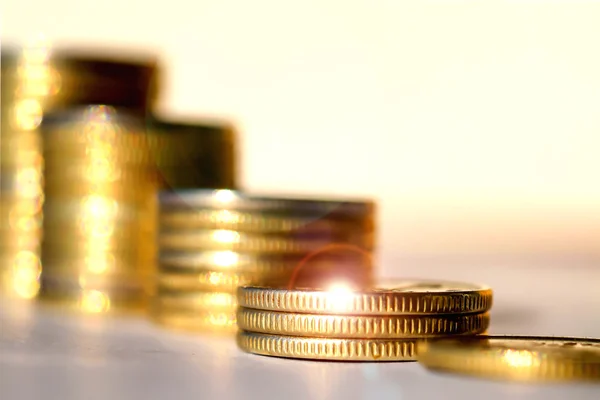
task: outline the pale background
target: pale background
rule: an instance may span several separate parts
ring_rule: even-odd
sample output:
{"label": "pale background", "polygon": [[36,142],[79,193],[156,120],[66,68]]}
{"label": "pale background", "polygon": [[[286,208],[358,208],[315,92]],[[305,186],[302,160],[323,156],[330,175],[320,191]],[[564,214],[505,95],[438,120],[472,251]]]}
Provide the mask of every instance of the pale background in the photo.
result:
{"label": "pale background", "polygon": [[187,117],[216,116],[236,119],[241,131],[241,183],[254,191],[369,196],[380,199],[381,268],[386,274],[397,272],[405,260],[460,260],[545,259],[550,265],[566,256],[590,262],[600,258],[600,87],[600,2],[571,1],[382,1],[174,0],[154,2],[146,0],[2,0],[2,37],[5,42],[22,43],[41,34],[56,44],[105,44],[156,51],[163,57],[165,85],[159,108],[165,114]]}

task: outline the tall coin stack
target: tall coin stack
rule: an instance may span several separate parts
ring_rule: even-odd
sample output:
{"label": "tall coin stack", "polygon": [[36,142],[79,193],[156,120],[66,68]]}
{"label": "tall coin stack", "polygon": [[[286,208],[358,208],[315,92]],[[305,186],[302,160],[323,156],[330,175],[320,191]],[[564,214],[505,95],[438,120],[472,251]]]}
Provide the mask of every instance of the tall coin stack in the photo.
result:
{"label": "tall coin stack", "polygon": [[94,313],[116,310],[141,310],[146,306],[154,258],[155,212],[155,194],[158,189],[158,180],[151,149],[161,145],[147,135],[146,111],[151,98],[155,75],[155,65],[153,61],[114,60],[79,57],[65,60],[71,81],[78,83],[79,104],[46,115],[42,124],[45,191],[44,214],[44,238],[41,251],[42,266],[40,298],[46,301]]}
{"label": "tall coin stack", "polygon": [[489,324],[489,313],[492,303],[492,290],[486,286],[454,282],[418,281],[403,281],[383,283],[367,289],[345,282],[341,276],[337,284],[316,289],[304,289],[297,286],[265,285],[250,285],[239,288],[237,300],[239,305],[237,321],[240,330],[237,337],[238,346],[243,350],[254,354],[291,358],[354,361],[416,361],[416,346],[418,342],[433,338],[474,335],[485,332]]}
{"label": "tall coin stack", "polygon": [[281,282],[295,282],[299,284],[312,284],[334,280],[341,276],[355,283],[368,284],[373,276],[371,257],[374,249],[374,204],[369,201],[332,201],[313,199],[264,198],[229,190],[190,190],[160,193],[159,200],[159,263],[152,314],[155,321],[168,327],[189,330],[235,332],[236,290],[239,285],[275,279]]}
{"label": "tall coin stack", "polygon": [[1,87],[0,178],[0,295],[21,298],[35,298],[39,290],[39,277],[41,269],[39,254],[42,235],[42,205],[44,200],[42,170],[43,166],[39,130],[44,112],[62,100],[60,91],[55,81],[56,72],[49,57],[49,48],[41,45],[22,49],[2,50],[1,61]]}

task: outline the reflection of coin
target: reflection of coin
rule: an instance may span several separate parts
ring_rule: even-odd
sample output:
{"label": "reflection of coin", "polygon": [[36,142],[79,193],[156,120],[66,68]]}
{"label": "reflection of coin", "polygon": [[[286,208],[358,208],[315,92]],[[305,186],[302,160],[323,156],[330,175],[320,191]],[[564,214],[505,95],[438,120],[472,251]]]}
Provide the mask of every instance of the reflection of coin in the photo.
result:
{"label": "reflection of coin", "polygon": [[246,284],[255,279],[255,275],[251,273],[233,272],[218,272],[208,270],[204,271],[197,271],[194,273],[168,273],[162,272],[157,275],[157,287],[168,290],[195,290],[218,291],[224,291],[229,292],[233,291],[240,285]]}
{"label": "reflection of coin", "polygon": [[287,336],[272,335],[239,331],[237,337],[238,347],[247,352],[263,355],[291,358],[323,360],[358,361],[409,361],[415,359],[415,349],[416,341],[412,339],[349,339],[315,338]]}
{"label": "reflection of coin", "polygon": [[398,281],[379,284],[371,288],[354,288],[345,281],[325,289],[313,289],[260,286],[251,286],[241,287],[238,291],[238,299],[240,306],[249,308],[285,312],[297,312],[327,314],[349,314],[366,315],[383,314],[388,315],[403,314],[475,313],[490,310],[492,303],[492,291],[489,287],[466,283],[426,281]]}
{"label": "reflection of coin", "polygon": [[224,310],[233,311],[236,307],[236,299],[234,294],[219,292],[159,292],[153,300],[153,303],[158,307],[172,308],[190,310],[209,310],[213,311],[218,310]]}
{"label": "reflection of coin", "polygon": [[167,328],[171,329],[195,332],[204,332],[230,334],[236,331],[237,327],[235,321],[235,312],[209,311],[184,311],[173,309],[169,310],[163,309],[153,311],[151,317],[154,322]]}
{"label": "reflection of coin", "polygon": [[420,344],[418,349],[419,361],[427,367],[433,369],[491,378],[524,381],[560,381],[591,380],[600,381],[600,339],[543,337],[497,336],[480,336],[469,338],[442,339]]}
{"label": "reflection of coin", "polygon": [[257,310],[241,308],[238,311],[238,325],[240,329],[260,333],[295,336],[346,338],[412,338],[433,337],[443,335],[475,334],[484,332],[489,324],[489,314],[447,315],[434,316],[426,315],[366,316],[305,314]]}

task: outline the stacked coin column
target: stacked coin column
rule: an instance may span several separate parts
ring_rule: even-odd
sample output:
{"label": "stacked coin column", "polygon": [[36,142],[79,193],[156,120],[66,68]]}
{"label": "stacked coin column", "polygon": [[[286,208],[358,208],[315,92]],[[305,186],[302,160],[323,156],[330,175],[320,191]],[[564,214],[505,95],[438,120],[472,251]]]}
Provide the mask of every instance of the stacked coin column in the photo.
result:
{"label": "stacked coin column", "polygon": [[47,49],[39,48],[17,53],[2,52],[1,80],[0,185],[0,295],[21,298],[33,298],[38,294],[40,269],[39,250],[42,234],[42,204],[44,199],[42,187],[42,162],[39,133],[38,129],[42,119],[43,111],[56,93],[52,80],[51,71],[46,55]]}
{"label": "stacked coin column", "polygon": [[257,197],[230,190],[190,190],[177,192],[164,192],[159,197],[159,267],[152,313],[157,322],[170,327],[193,330],[234,331],[236,306],[235,291],[238,286],[251,282],[266,282],[272,280],[315,285],[343,280],[363,284],[369,283],[373,278],[372,257],[374,246],[374,206],[371,202],[331,201],[315,199],[299,200]]}
{"label": "stacked coin column", "polygon": [[183,123],[154,119],[151,124],[152,139],[157,142],[153,147],[154,160],[157,166],[164,190],[170,190],[194,188],[222,188],[235,189],[237,185],[236,176],[236,162],[237,158],[236,145],[236,129],[231,123],[216,121],[204,121],[196,123]]}
{"label": "stacked coin column", "polygon": [[485,333],[490,323],[489,311],[492,305],[492,290],[487,286],[455,282],[421,281],[399,281],[384,283],[370,287],[341,286],[319,289],[249,286],[241,287],[238,291],[238,311],[237,322],[240,329],[237,338],[240,349],[257,354],[294,358],[355,361],[416,361],[418,343],[436,338],[460,337]]}
{"label": "stacked coin column", "polygon": [[[47,115],[42,125],[45,188],[44,219],[44,238],[41,251],[43,268],[41,280],[40,298],[46,301],[88,312],[143,310],[148,299],[151,272],[154,264],[155,210],[155,199],[158,183],[147,134],[145,115],[153,69],[153,65],[143,65],[112,63],[103,65],[107,74],[89,78],[87,89],[95,90],[96,96],[90,104],[61,110]],[[104,70],[97,66],[96,72]]]}

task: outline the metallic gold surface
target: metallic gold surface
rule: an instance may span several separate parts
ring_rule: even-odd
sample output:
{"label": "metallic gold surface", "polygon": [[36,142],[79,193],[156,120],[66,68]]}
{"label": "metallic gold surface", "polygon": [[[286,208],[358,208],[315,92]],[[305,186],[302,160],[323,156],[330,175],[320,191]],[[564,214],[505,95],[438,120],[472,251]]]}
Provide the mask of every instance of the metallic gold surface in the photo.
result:
{"label": "metallic gold surface", "polygon": [[530,382],[549,381],[594,381],[600,383],[600,339],[548,337],[506,336],[481,336],[472,338],[444,339],[425,342],[418,344],[418,361],[429,369],[495,379]]}
{"label": "metallic gold surface", "polygon": [[266,213],[283,211],[287,214],[304,215],[312,215],[316,217],[339,218],[363,218],[367,216],[372,216],[375,210],[375,205],[372,201],[366,200],[355,201],[339,200],[292,199],[255,196],[238,191],[220,190],[199,190],[179,191],[174,193],[164,192],[159,195],[159,202],[161,206],[161,213],[167,210],[171,211],[178,210],[188,210],[192,208],[224,210],[231,209],[240,212],[260,211]]}
{"label": "metallic gold surface", "polygon": [[402,315],[388,316],[331,315],[289,313],[239,308],[237,315],[238,325],[240,329],[253,332],[279,335],[340,338],[380,338],[384,339],[415,338],[424,338],[449,335],[479,334],[487,330],[489,323],[489,314],[446,315],[434,316],[425,315],[411,316]]}
{"label": "metallic gold surface", "polygon": [[238,304],[243,307],[264,310],[324,314],[341,314],[376,315],[477,313],[489,310],[492,305],[492,290],[486,286],[466,283],[422,280],[423,281],[398,281],[384,282],[373,287],[365,289],[353,287],[340,279],[340,284],[328,288],[312,289],[260,286],[247,286],[238,288]]}
{"label": "metallic gold surface", "polygon": [[[75,105],[102,104],[124,108],[137,115],[143,115],[152,102],[156,79],[156,62],[152,56],[129,54],[127,59],[114,59],[110,53],[82,54],[81,51],[51,48],[47,43],[39,42],[11,52],[2,48],[1,81],[2,103],[0,109],[1,140],[0,147],[0,256],[3,260],[0,275],[4,276],[0,294],[29,298],[35,297],[34,287],[39,288],[39,270],[36,275],[24,267],[23,259],[36,259],[39,268],[40,244],[43,238],[42,229],[43,214],[42,205],[47,197],[57,197],[56,182],[62,180],[62,195],[83,196],[85,191],[74,178],[83,178],[89,183],[90,178],[106,181],[115,180],[116,172],[103,168],[112,155],[106,144],[111,135],[122,136],[118,126],[108,123],[106,114],[94,114],[99,118],[75,129],[61,129],[64,136],[42,139],[40,129],[55,111],[68,109]],[[46,160],[46,188],[44,192],[43,160],[43,142],[51,149],[60,149]],[[49,236],[56,236],[68,241],[70,232],[64,225],[61,230],[49,232]],[[70,155],[85,154],[88,162],[83,169]],[[104,190],[96,194],[115,195],[114,190]],[[26,211],[32,201],[36,203],[37,210]],[[62,148],[55,146],[58,142],[66,145]],[[69,139],[76,144],[69,147]],[[93,112],[94,107],[85,109]]]}
{"label": "metallic gold surface", "polygon": [[[155,195],[158,185],[149,156],[140,158],[140,163],[119,165],[117,160],[110,158],[116,153],[112,150],[120,146],[130,147],[132,153],[142,155],[145,151],[145,122],[139,115],[109,106],[92,106],[71,109],[65,112],[48,114],[43,125],[45,166],[44,239],[42,243],[42,266],[40,298],[54,302],[74,301],[83,292],[102,293],[111,308],[141,307],[146,305],[151,292],[151,277],[154,269],[155,239]],[[78,307],[82,311],[86,311],[86,307]],[[62,151],[52,151],[63,147]]]}
{"label": "metallic gold surface", "polygon": [[237,187],[237,131],[235,126],[227,121],[198,121],[194,123],[187,123],[168,121],[155,117],[149,124],[149,130],[153,133],[152,137],[163,138],[168,138],[167,143],[160,147],[152,147],[154,161],[159,168],[163,187],[169,189],[202,188],[227,188],[232,189]]}
{"label": "metallic gold surface", "polygon": [[412,339],[350,339],[316,338],[272,335],[239,331],[237,335],[237,345],[246,352],[263,355],[290,358],[321,360],[352,361],[414,361],[416,356],[415,351],[417,341]]}
{"label": "metallic gold surface", "polygon": [[269,254],[237,252],[228,250],[216,251],[207,250],[196,252],[186,252],[182,251],[176,252],[164,251],[159,256],[159,261],[162,269],[171,271],[190,272],[197,270],[209,270],[227,272],[255,272],[262,275],[267,274],[289,273],[303,263],[306,264],[305,271],[325,269],[329,267],[334,268],[344,268],[348,270],[369,265],[368,261],[357,260],[347,255],[324,255],[305,261],[306,256],[302,254],[283,254],[277,255]]}
{"label": "metallic gold surface", "polygon": [[303,254],[319,250],[332,243],[336,243],[340,239],[333,237],[328,240],[324,238],[296,238],[284,235],[269,235],[253,234],[232,230],[219,229],[215,230],[202,230],[198,229],[188,232],[161,232],[158,239],[161,249],[194,251],[205,250],[226,250],[248,252],[287,254]]}
{"label": "metallic gold surface", "polygon": [[264,212],[240,212],[233,210],[192,209],[188,211],[172,211],[164,210],[161,214],[159,221],[160,227],[166,230],[175,228],[180,229],[222,229],[239,230],[247,232],[274,233],[288,233],[301,232],[307,234],[326,234],[338,236],[360,229],[365,229],[368,223],[373,224],[373,220],[358,221],[354,223],[347,221],[335,221],[324,219],[316,219],[308,217],[302,217],[288,216],[284,214],[268,214]]}

